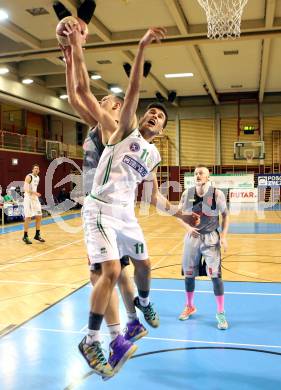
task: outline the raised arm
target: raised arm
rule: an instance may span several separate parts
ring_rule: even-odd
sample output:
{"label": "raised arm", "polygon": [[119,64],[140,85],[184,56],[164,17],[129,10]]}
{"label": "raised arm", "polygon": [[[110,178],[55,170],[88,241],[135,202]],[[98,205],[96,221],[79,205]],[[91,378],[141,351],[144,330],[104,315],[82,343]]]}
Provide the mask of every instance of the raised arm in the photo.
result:
{"label": "raised arm", "polygon": [[125,138],[127,134],[131,132],[134,121],[139,99],[139,93],[142,75],[143,74],[144,54],[144,50],[149,44],[155,40],[160,43],[160,39],[164,38],[166,30],[163,28],[150,28],[143,37],[139,43],[137,52],[132,69],[130,76],[129,83],[125,96],[124,103],[121,112],[120,120],[118,128],[111,138],[110,143],[116,143]]}
{"label": "raised arm", "polygon": [[116,123],[109,113],[102,109],[98,101],[91,91],[90,86],[90,82],[88,73],[85,61],[84,56],[82,45],[82,36],[80,30],[81,28],[79,24],[71,26],[67,24],[65,26],[66,29],[64,33],[68,35],[68,39],[70,44],[72,48],[73,56],[73,69],[75,81],[75,91],[77,95],[81,100],[93,117],[101,124],[102,128],[109,132],[109,137],[116,129]]}
{"label": "raised arm", "polygon": [[65,47],[61,46],[60,47],[64,55],[66,66],[66,81],[68,100],[72,107],[79,115],[90,127],[95,127],[98,122],[82,101],[76,92],[75,87],[75,79],[73,63],[72,47],[70,46]]}

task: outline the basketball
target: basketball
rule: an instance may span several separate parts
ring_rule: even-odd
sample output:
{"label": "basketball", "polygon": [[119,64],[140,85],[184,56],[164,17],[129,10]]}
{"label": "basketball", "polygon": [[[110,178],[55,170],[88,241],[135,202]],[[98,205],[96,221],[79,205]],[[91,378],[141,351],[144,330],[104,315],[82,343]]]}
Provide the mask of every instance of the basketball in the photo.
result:
{"label": "basketball", "polygon": [[65,30],[65,24],[67,23],[71,25],[72,26],[79,23],[81,27],[81,32],[84,37],[85,41],[88,34],[88,28],[86,23],[82,20],[73,16],[68,16],[64,18],[63,18],[58,24],[56,28],[56,36],[59,43],[60,44],[65,47],[69,45],[67,36],[63,33]]}

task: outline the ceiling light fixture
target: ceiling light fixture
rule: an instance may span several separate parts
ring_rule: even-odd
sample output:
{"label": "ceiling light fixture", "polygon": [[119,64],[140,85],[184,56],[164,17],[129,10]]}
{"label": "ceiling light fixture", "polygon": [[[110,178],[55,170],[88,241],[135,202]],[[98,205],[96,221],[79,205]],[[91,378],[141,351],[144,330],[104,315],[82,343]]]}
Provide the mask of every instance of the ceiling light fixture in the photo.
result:
{"label": "ceiling light fixture", "polygon": [[7,12],[5,10],[1,9],[0,10],[0,21],[4,21],[5,20],[9,18],[7,17],[9,17]]}
{"label": "ceiling light fixture", "polygon": [[195,75],[192,73],[173,73],[171,74],[165,74],[165,77],[168,78],[181,78],[188,77],[192,77]]}
{"label": "ceiling light fixture", "polygon": [[4,75],[8,73],[9,73],[9,69],[5,67],[0,67],[0,75]]}
{"label": "ceiling light fixture", "polygon": [[64,100],[68,99],[68,95],[66,94],[62,94],[58,97],[63,100]]}
{"label": "ceiling light fixture", "polygon": [[116,86],[111,86],[109,87],[110,91],[111,91],[116,94],[124,92],[123,91],[120,87]]}
{"label": "ceiling light fixture", "polygon": [[90,76],[92,80],[98,80],[102,78],[102,76],[96,73],[94,73]]}
{"label": "ceiling light fixture", "polygon": [[29,78],[26,78],[22,80],[22,83],[28,85],[33,83],[35,81]]}

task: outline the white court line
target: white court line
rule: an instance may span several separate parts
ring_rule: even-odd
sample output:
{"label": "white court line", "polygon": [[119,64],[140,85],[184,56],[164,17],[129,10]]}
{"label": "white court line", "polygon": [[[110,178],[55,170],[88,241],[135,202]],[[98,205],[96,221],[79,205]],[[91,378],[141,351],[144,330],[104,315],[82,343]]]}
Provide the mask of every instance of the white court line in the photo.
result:
{"label": "white court line", "polygon": [[[161,338],[154,337],[144,337],[144,339],[150,340],[154,340],[167,342],[188,343],[197,344],[220,345],[225,345],[241,347],[245,347],[258,348],[256,347],[264,348],[268,348],[281,349],[281,345],[254,344],[244,343],[229,342],[217,341],[196,340],[186,339]],[[59,333],[81,334],[85,334],[85,332],[72,330],[53,329],[47,328],[36,328],[25,326],[19,328],[22,329],[36,331]],[[108,333],[101,333],[102,336],[108,336]]]}
{"label": "white court line", "polygon": [[18,261],[15,263],[8,264],[4,266],[0,267],[0,271],[5,269],[10,268],[19,264],[21,264],[34,259],[43,255],[56,251],[56,250],[64,248],[74,244],[80,242],[84,240],[84,238],[78,240],[70,242],[70,243],[59,246],[55,248],[51,249],[47,251],[41,252],[40,253],[33,256],[28,255],[27,257],[23,258],[23,260],[19,261]]}
{"label": "white court line", "polygon": [[88,324],[87,324],[81,328],[80,331],[82,333],[86,332],[88,328]]}
{"label": "white court line", "polygon": [[[225,290],[224,294],[233,295],[245,295],[264,296],[281,296],[281,293],[267,293],[247,292],[226,292]],[[185,290],[183,289],[167,289],[155,288],[151,288],[150,291],[175,292],[185,293]],[[195,290],[195,293],[209,294],[213,294],[213,290]],[[88,284],[84,287],[88,288],[92,288],[92,284]]]}
{"label": "white court line", "polygon": [[[267,293],[247,292],[226,292],[225,290],[224,294],[233,295],[244,295],[263,296],[281,296],[281,293]],[[150,291],[154,291],[171,292],[176,292],[185,293],[185,290],[183,289],[165,289],[155,288],[151,288]],[[195,293],[209,294],[213,294],[213,290],[195,290]],[[88,288],[92,288],[92,285],[88,284],[84,287]]]}
{"label": "white court line", "polygon": [[63,287],[78,288],[82,286],[78,285],[63,283],[53,283],[43,282],[29,281],[11,280],[0,280],[0,285],[1,283],[6,284],[20,284],[33,285],[52,286]]}
{"label": "white court line", "polygon": [[[247,292],[224,292],[224,294],[233,295],[248,295],[267,296],[281,296],[281,293],[265,293]],[[172,292],[178,292],[185,293],[185,290],[183,289],[161,289],[153,288],[149,291],[153,291]],[[195,293],[200,293],[213,294],[213,291],[211,290],[195,290]]]}
{"label": "white court line", "polygon": [[194,343],[199,344],[197,343],[216,345],[227,345],[243,347],[249,347],[253,348],[255,347],[270,348],[281,349],[281,345],[271,345],[255,344],[228,342],[211,341],[201,340],[178,339],[164,338],[145,337],[143,337],[146,339],[162,341],[169,341],[181,343]]}

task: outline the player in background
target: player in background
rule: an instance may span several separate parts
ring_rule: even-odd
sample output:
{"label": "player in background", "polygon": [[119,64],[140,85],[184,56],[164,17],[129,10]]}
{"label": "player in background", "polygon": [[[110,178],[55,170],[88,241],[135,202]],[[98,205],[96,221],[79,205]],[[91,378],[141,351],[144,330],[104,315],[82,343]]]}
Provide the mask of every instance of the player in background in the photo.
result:
{"label": "player in background", "polygon": [[[221,245],[226,251],[227,247],[227,242],[226,238],[229,224],[229,216],[225,196],[223,192],[212,185],[209,179],[209,171],[207,167],[200,165],[194,171],[195,186],[188,189],[183,193],[179,206],[182,211],[192,211],[200,215],[200,224],[194,228],[190,226],[184,240],[184,250],[182,262],[183,271],[185,278],[186,302],[184,309],[178,318],[181,320],[186,320],[192,315],[196,313],[196,308],[194,304],[195,277],[199,275],[207,275],[211,278],[217,305],[217,312],[216,316],[218,329],[227,329],[228,325],[225,314],[224,305],[224,287],[221,275]],[[220,213],[222,218],[222,229],[220,234],[218,230],[220,224],[219,219]],[[201,264],[202,256],[204,257],[204,265]],[[203,273],[199,272],[202,268]]]}
{"label": "player in background", "polygon": [[46,241],[41,237],[40,233],[40,229],[42,217],[42,212],[41,205],[39,201],[41,194],[37,192],[37,188],[39,184],[39,164],[34,164],[32,168],[32,172],[25,177],[24,188],[24,217],[25,215],[24,224],[24,232],[23,241],[27,244],[32,244],[32,241],[29,239],[28,234],[29,224],[32,217],[35,217],[36,228],[36,232],[34,238],[36,240],[42,243]]}

